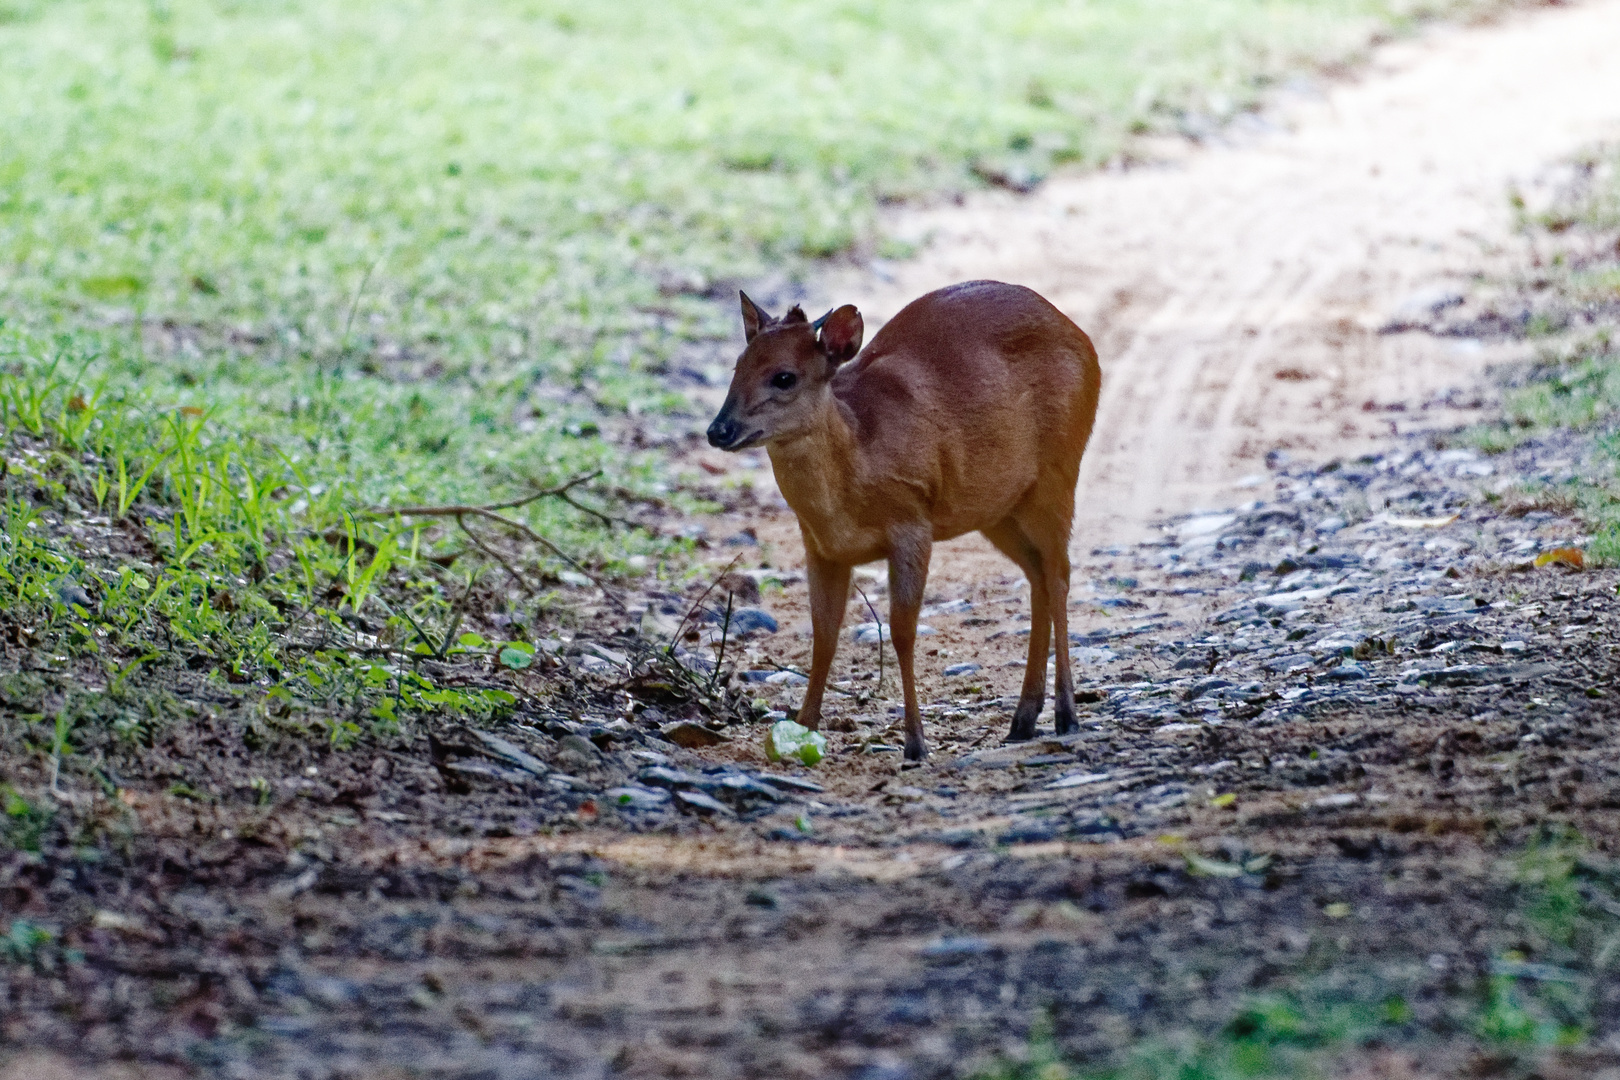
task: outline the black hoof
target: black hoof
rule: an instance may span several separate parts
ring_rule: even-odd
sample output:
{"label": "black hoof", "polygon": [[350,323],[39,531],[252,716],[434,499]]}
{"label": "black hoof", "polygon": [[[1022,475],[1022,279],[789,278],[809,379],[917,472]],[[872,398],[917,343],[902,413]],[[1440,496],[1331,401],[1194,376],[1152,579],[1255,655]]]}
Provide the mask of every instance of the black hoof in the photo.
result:
{"label": "black hoof", "polygon": [[1060,704],[1054,712],[1055,733],[1061,736],[1072,732],[1078,729],[1077,715],[1072,707],[1065,709]]}
{"label": "black hoof", "polygon": [[1036,737],[1036,725],[1040,709],[1040,703],[1036,703],[1031,707],[1023,703],[1016,709],[1007,741],[1027,741]]}
{"label": "black hoof", "polygon": [[908,735],[905,740],[904,749],[904,756],[907,761],[920,762],[927,756],[927,747],[922,737]]}

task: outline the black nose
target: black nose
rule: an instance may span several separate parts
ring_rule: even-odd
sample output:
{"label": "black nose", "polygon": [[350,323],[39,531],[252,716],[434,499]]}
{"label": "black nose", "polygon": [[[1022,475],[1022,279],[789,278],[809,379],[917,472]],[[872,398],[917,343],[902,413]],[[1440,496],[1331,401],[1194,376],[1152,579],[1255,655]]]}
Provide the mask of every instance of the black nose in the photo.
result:
{"label": "black nose", "polygon": [[733,421],[723,416],[718,416],[707,429],[707,440],[711,446],[723,449],[736,441],[738,434],[738,425]]}

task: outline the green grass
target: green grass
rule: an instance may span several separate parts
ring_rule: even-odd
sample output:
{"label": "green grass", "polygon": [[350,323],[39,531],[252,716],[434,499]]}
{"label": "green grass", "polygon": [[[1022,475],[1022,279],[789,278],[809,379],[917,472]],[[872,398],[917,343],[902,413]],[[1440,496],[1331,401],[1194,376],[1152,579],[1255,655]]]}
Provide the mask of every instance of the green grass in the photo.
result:
{"label": "green grass", "polygon": [[[595,491],[656,490],[649,472],[594,436],[570,438],[549,425],[509,423],[523,396],[510,388],[361,381],[310,368],[279,370],[241,358],[219,358],[194,381],[116,350],[99,355],[16,335],[0,336],[0,420],[8,431],[0,504],[0,620],[13,640],[35,652],[33,667],[104,685],[105,695],[72,693],[60,716],[92,714],[132,741],[146,741],[166,710],[134,709],[125,692],[170,669],[200,670],[223,686],[242,683],[265,694],[275,715],[308,714],[304,729],[344,746],[365,734],[397,731],[406,713],[484,713],[513,703],[498,685],[467,693],[437,686],[417,671],[422,658],[498,658],[505,667],[522,668],[533,648],[460,633],[464,602],[482,576],[500,581],[481,596],[486,615],[511,606],[517,638],[554,598],[553,582],[577,573],[521,532],[487,520],[455,525],[389,512],[411,504],[483,504],[491,493],[545,490],[567,475],[600,474]],[[642,530],[608,532],[581,506],[614,504],[598,495],[577,494],[577,505],[546,497],[506,512],[511,519],[609,575],[637,557],[668,555],[677,545]],[[0,694],[27,712],[38,693]],[[69,736],[58,730],[56,758]]]}
{"label": "green grass", "polygon": [[1432,7],[1403,0],[1114,0],[1104,3],[963,0],[729,5],[700,0],[583,5],[530,0],[475,0],[471,3],[151,0],[147,3],[10,1],[0,27],[0,299],[28,328],[114,324],[160,318],[219,337],[253,335],[262,358],[354,356],[380,371],[517,371],[579,384],[656,368],[681,334],[709,317],[709,308],[659,296],[741,278],[869,240],[878,202],[968,184],[976,162],[1040,173],[1057,161],[1100,162],[1132,126],[1162,126],[1185,106],[1221,117],[1248,103],[1265,80],[1310,58],[1345,56],[1373,31]]}
{"label": "green grass", "polygon": [[[508,642],[460,638],[467,605],[518,617],[516,638],[558,602],[550,585],[582,570],[610,576],[680,553],[682,544],[549,498],[510,511],[530,532],[376,513],[402,505],[504,502],[600,470],[581,501],[607,512],[670,496],[659,458],[632,450],[629,427],[684,407],[660,377],[678,353],[724,354],[735,334],[728,285],[766,274],[798,274],[830,254],[892,250],[874,228],[881,204],[1109,158],[1133,130],[1172,129],[1188,111],[1222,119],[1303,62],[1349,57],[1373,35],[1476,0],[1135,0],[723,5],[699,0],[588,6],[533,0],[476,0],[456,5],[370,0],[0,0],[0,415],[7,472],[0,482],[0,627],[40,668],[113,701],[182,668],[263,696],[267,716],[308,716],[305,729],[341,745],[433,710],[488,711],[501,701],[421,682],[409,657],[469,650],[491,664],[513,652]],[[115,722],[137,742],[175,709],[155,697]],[[109,710],[69,695],[76,716],[104,720]]]}
{"label": "green grass", "polygon": [[1590,153],[1582,162],[1584,179],[1560,204],[1537,216],[1522,216],[1521,224],[1551,256],[1518,281],[1517,302],[1531,313],[1521,335],[1526,341],[1539,341],[1534,361],[1510,375],[1500,419],[1467,430],[1461,440],[1491,453],[1505,453],[1529,440],[1559,429],[1588,434],[1596,473],[1555,485],[1530,485],[1519,501],[1577,508],[1592,528],[1593,538],[1586,554],[1603,566],[1620,564],[1620,149]]}

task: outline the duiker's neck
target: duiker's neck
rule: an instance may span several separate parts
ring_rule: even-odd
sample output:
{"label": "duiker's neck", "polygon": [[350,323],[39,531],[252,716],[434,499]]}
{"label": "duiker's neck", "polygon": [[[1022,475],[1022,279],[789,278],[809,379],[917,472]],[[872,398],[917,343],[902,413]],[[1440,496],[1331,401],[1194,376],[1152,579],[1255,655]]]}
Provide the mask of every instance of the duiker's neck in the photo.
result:
{"label": "duiker's neck", "polygon": [[849,418],[830,391],[825,394],[810,423],[799,436],[786,440],[774,441],[767,446],[779,488],[790,506],[807,524],[841,516],[843,504],[851,497],[861,478],[858,442]]}

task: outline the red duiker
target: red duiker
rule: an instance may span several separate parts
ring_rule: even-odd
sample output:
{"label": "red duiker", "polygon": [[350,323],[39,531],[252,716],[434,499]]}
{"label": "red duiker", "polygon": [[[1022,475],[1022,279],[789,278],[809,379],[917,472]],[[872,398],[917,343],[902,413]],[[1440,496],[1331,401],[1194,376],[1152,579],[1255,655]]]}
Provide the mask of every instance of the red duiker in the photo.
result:
{"label": "red duiker", "polygon": [[1093,426],[1102,376],[1089,337],[1051,304],[1026,287],[976,280],[929,293],[903,308],[861,352],[864,322],[854,305],[840,306],[812,324],[797,305],[778,320],[741,295],[746,347],[739,358],[725,403],[706,433],[712,446],[731,451],[764,445],[782,494],[798,517],[805,547],[813,632],[813,660],[798,722],[818,729],[823,695],[857,564],[888,560],[891,635],[904,687],[905,757],[917,761],[927,754],[914,680],[913,648],[933,543],[977,530],[1024,570],[1031,585],[1032,625],[1026,671],[1009,739],[1030,739],[1044,702],[1048,648],[1056,633],[1055,726],[1060,735],[1076,727],[1066,616],[1070,574],[1068,548],[1079,465]]}

